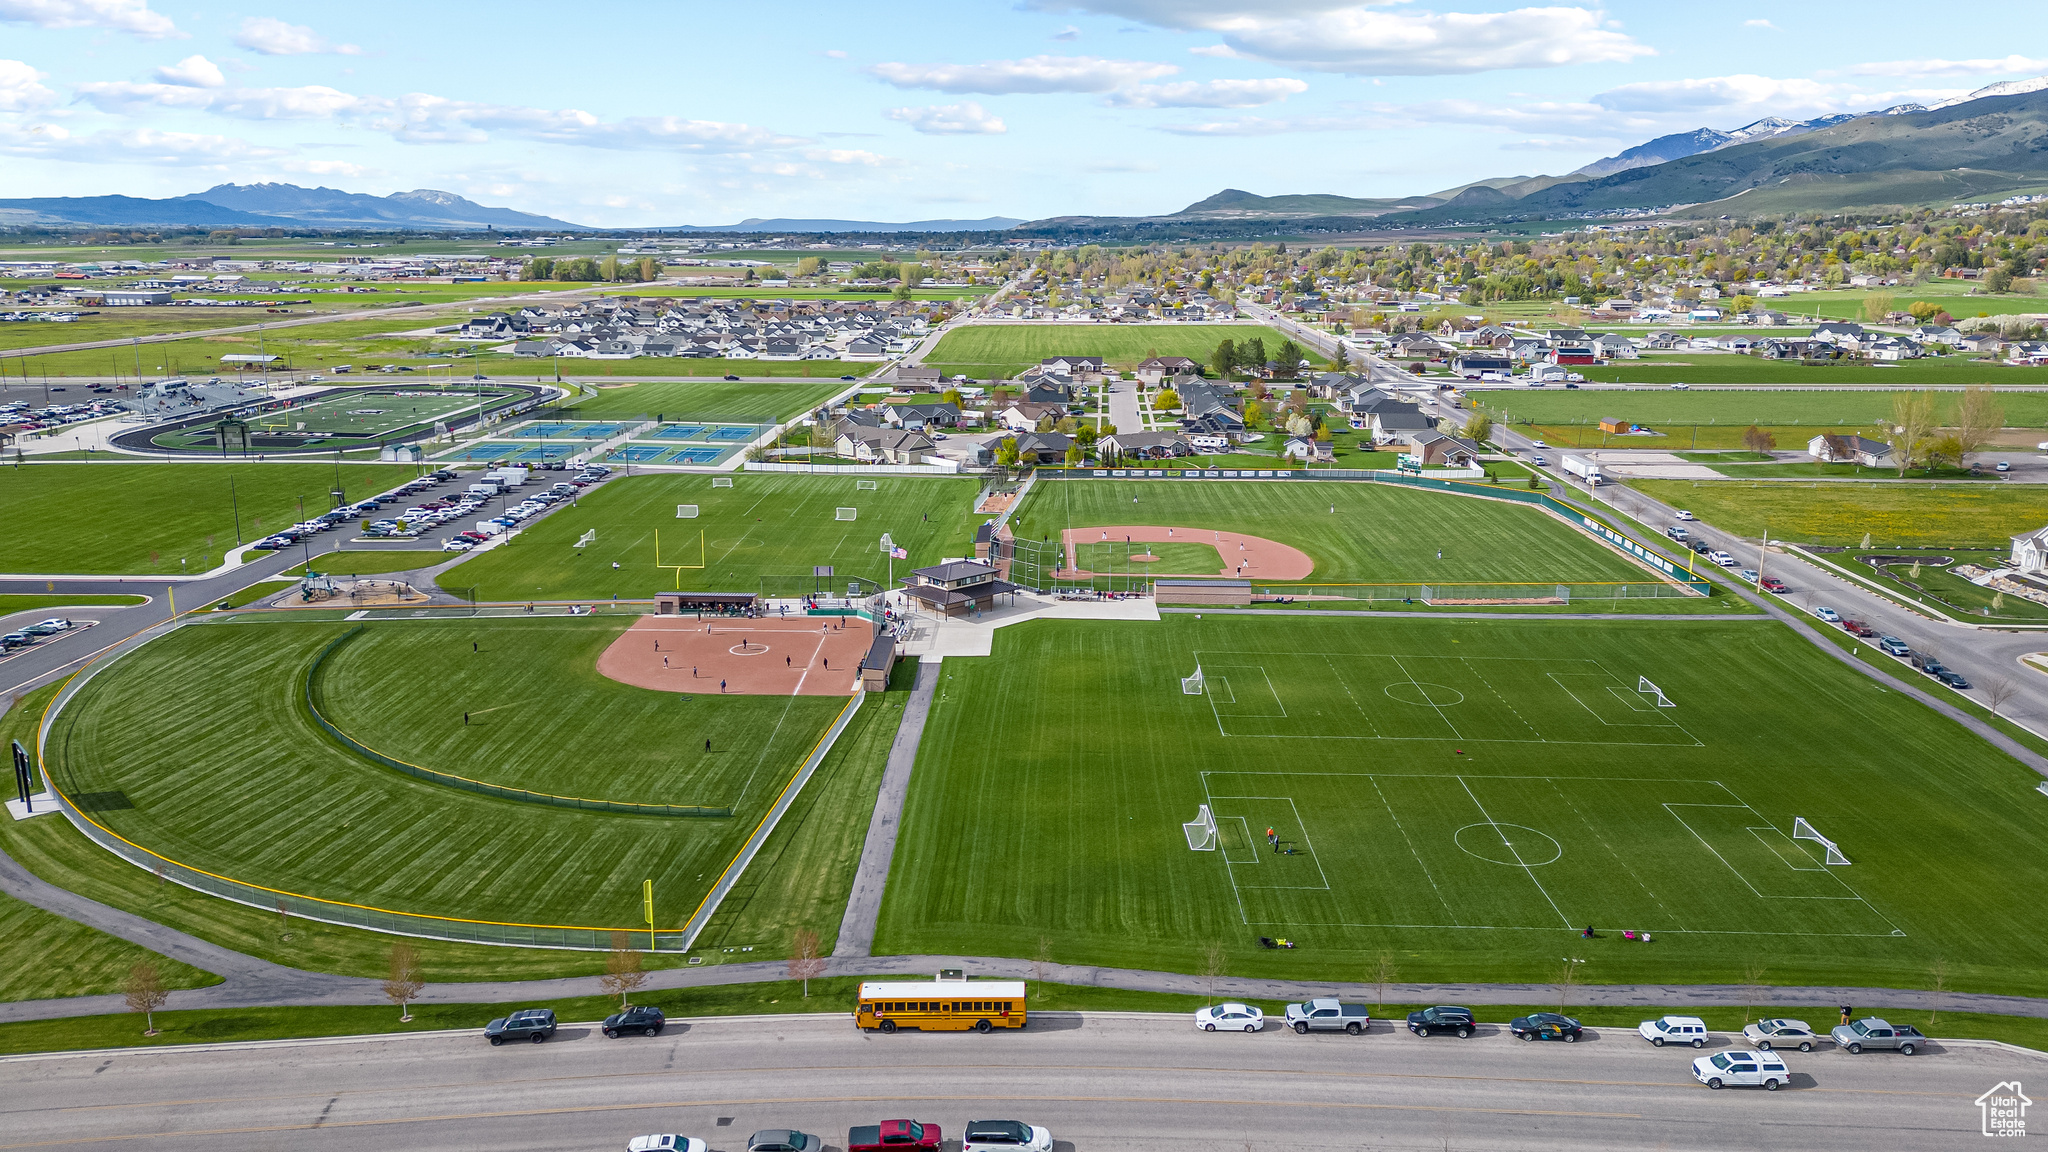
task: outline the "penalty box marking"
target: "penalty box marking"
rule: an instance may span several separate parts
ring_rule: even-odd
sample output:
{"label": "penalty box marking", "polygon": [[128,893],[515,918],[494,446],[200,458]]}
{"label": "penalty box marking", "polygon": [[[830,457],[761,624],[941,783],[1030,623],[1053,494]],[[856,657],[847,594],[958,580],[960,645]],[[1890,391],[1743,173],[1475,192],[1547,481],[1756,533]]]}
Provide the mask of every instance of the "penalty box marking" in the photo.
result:
{"label": "penalty box marking", "polygon": [[[1234,889],[1325,891],[1331,890],[1330,882],[1315,852],[1305,824],[1292,797],[1286,796],[1220,796],[1207,795],[1213,813],[1218,800],[1286,802],[1294,816],[1294,826],[1300,830],[1301,847],[1317,870],[1322,883],[1318,885],[1242,884],[1235,880],[1234,868],[1245,862],[1229,860],[1228,853],[1224,853],[1226,866]],[[1244,816],[1232,815],[1224,818],[1244,824],[1248,841],[1252,846],[1255,854],[1263,851],[1257,847],[1259,841],[1253,838],[1250,827]],[[1261,862],[1255,859],[1251,863],[1256,866]]]}

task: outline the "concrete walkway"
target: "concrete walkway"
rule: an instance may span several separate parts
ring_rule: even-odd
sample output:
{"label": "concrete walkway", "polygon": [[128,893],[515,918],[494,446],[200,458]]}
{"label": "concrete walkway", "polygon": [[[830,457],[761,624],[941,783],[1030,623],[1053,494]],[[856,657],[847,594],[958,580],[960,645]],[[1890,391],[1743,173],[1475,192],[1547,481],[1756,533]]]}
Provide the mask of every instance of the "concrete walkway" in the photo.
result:
{"label": "concrete walkway", "polygon": [[941,677],[942,659],[928,658],[920,661],[915,684],[890,751],[833,956],[850,958],[870,956],[883,895],[897,841],[902,812],[922,733]]}

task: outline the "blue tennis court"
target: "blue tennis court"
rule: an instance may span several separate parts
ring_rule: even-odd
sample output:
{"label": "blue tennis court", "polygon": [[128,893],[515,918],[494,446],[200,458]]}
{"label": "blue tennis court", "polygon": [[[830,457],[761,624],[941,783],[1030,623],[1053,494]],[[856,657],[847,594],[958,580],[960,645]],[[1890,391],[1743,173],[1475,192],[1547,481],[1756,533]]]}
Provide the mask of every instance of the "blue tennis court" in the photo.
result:
{"label": "blue tennis court", "polygon": [[730,449],[708,446],[692,446],[675,449],[672,456],[667,457],[663,462],[668,463],[692,465],[706,465],[716,463]]}
{"label": "blue tennis court", "polygon": [[436,457],[436,459],[451,461],[491,460],[509,456],[530,447],[523,444],[493,442],[467,446],[451,453]]}
{"label": "blue tennis court", "polygon": [[608,454],[607,459],[618,460],[629,462],[650,462],[671,450],[663,445],[630,443],[614,450]]}
{"label": "blue tennis court", "polygon": [[710,434],[709,438],[715,441],[734,441],[750,439],[756,435],[755,425],[729,425],[715,428]]}
{"label": "blue tennis court", "polygon": [[563,436],[569,433],[576,428],[576,424],[555,422],[557,423],[538,423],[519,430],[519,434],[523,437],[542,437],[549,438]]}
{"label": "blue tennis court", "polygon": [[585,423],[576,428],[567,435],[588,439],[603,439],[616,435],[623,430],[624,425],[616,423]]}
{"label": "blue tennis court", "polygon": [[572,454],[571,447],[547,445],[538,447],[529,447],[512,457],[514,462],[542,462],[562,459]]}
{"label": "blue tennis court", "polygon": [[656,439],[690,439],[704,432],[706,428],[701,425],[679,424],[664,424],[653,434]]}

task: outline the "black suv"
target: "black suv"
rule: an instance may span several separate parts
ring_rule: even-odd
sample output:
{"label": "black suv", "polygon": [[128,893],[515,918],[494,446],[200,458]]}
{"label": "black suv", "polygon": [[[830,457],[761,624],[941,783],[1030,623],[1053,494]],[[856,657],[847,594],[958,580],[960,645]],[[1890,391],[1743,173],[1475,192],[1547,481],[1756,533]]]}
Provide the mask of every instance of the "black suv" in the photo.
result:
{"label": "black suv", "polygon": [[1568,1043],[1576,1042],[1581,1036],[1581,1025],[1577,1020],[1561,1014],[1549,1012],[1537,1012],[1528,1016],[1515,1018],[1509,1023],[1509,1032],[1523,1041],[1558,1040]]}
{"label": "black suv", "polygon": [[538,1044],[554,1034],[557,1027],[555,1013],[548,1009],[530,1009],[515,1012],[508,1017],[493,1020],[485,1027],[485,1036],[494,1047],[508,1040],[526,1039]]}
{"label": "black suv", "polygon": [[609,1016],[602,1023],[603,1034],[610,1038],[616,1038],[624,1034],[637,1031],[646,1036],[657,1036],[665,1025],[665,1017],[660,1009],[650,1006],[633,1006]]}
{"label": "black suv", "polygon": [[1454,1006],[1434,1006],[1410,1013],[1408,1017],[1408,1026],[1411,1032],[1419,1036],[1427,1036],[1439,1032],[1450,1032],[1461,1038],[1468,1037],[1473,1032],[1474,1018],[1470,1009]]}

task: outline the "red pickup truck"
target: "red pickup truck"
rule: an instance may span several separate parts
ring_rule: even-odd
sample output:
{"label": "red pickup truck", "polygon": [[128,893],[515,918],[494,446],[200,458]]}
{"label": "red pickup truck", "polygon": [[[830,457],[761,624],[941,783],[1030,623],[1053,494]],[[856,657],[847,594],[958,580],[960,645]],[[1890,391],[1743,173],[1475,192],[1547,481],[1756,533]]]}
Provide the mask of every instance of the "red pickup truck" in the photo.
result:
{"label": "red pickup truck", "polygon": [[892,1152],[896,1150],[922,1149],[934,1152],[941,1147],[941,1131],[937,1125],[900,1119],[884,1121],[876,1125],[854,1127],[849,1130],[848,1152]]}

